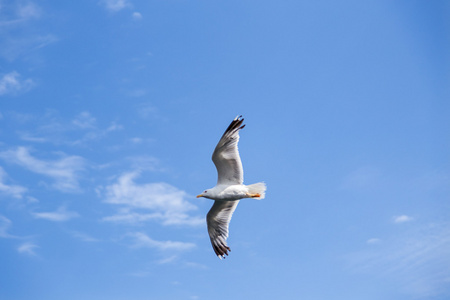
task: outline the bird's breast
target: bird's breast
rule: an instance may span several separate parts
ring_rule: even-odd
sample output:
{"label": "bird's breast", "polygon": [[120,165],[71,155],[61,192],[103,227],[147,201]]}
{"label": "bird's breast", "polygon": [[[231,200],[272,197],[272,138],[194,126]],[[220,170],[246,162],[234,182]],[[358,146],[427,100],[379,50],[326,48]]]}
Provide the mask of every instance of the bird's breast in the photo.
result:
{"label": "bird's breast", "polygon": [[244,185],[229,185],[231,186],[226,186],[222,187],[222,189],[218,194],[218,199],[216,200],[228,201],[232,201],[241,199],[246,197],[247,193],[247,191]]}

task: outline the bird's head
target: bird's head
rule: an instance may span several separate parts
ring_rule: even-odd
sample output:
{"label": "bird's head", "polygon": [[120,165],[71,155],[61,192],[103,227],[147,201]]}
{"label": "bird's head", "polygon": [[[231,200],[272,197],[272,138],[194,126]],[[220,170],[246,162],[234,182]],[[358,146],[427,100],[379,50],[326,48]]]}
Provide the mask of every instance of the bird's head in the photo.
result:
{"label": "bird's head", "polygon": [[201,197],[210,198],[212,196],[212,192],[211,189],[208,189],[204,191],[200,194],[195,197],[199,198]]}

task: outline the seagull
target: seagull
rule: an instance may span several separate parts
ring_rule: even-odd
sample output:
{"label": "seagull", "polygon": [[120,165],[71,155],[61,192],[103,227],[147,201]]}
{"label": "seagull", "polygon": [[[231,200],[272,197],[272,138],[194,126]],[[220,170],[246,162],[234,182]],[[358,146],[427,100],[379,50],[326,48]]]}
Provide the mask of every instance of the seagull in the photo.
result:
{"label": "seagull", "polygon": [[247,185],[243,185],[243,169],[238,150],[239,131],[245,127],[242,116],[237,116],[231,123],[226,130],[219,141],[213,153],[212,158],[217,170],[218,178],[216,186],[201,193],[196,198],[203,197],[214,200],[214,203],[206,217],[208,232],[214,252],[220,259],[224,259],[230,249],[226,242],[228,235],[228,228],[232,215],[241,199],[246,198],[263,199],[265,196],[266,186],[264,182]]}

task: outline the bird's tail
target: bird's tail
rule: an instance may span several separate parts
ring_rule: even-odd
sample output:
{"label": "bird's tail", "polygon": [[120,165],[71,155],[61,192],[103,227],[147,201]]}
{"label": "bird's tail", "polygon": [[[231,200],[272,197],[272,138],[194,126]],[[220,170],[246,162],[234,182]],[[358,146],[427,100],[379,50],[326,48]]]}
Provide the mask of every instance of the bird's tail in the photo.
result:
{"label": "bird's tail", "polygon": [[265,198],[266,184],[263,182],[258,182],[260,183],[250,184],[252,185],[247,185],[248,191],[249,194],[253,194],[254,195],[258,194],[260,196],[256,197],[252,197],[252,198],[260,200]]}

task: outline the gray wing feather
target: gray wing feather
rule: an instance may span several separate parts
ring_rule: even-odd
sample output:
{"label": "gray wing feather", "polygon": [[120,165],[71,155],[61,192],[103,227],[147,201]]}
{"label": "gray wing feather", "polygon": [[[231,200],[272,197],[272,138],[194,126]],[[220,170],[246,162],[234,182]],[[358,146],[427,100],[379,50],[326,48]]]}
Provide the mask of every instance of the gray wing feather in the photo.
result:
{"label": "gray wing feather", "polygon": [[242,124],[244,120],[241,116],[237,116],[231,123],[219,141],[213,153],[212,158],[218,173],[218,179],[217,184],[243,184],[243,169],[241,160],[238,152],[239,130],[246,126]]}
{"label": "gray wing feather", "polygon": [[240,200],[230,201],[218,201],[216,200],[207,215],[207,223],[208,231],[213,249],[217,256],[221,259],[225,257],[231,249],[227,245],[226,240],[228,236],[228,231],[229,223],[231,219],[232,215],[236,208]]}

